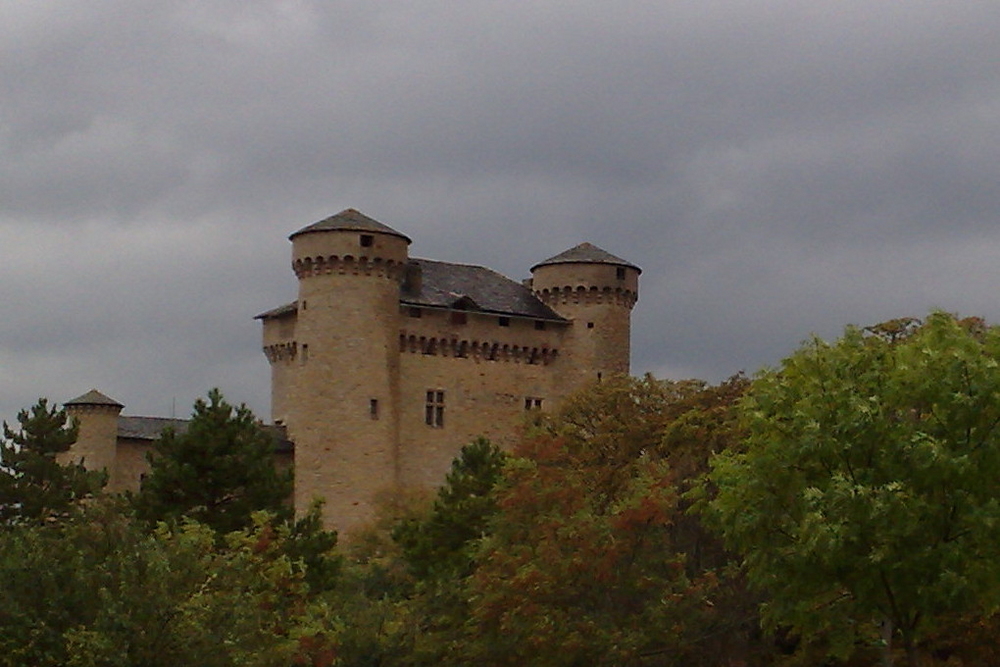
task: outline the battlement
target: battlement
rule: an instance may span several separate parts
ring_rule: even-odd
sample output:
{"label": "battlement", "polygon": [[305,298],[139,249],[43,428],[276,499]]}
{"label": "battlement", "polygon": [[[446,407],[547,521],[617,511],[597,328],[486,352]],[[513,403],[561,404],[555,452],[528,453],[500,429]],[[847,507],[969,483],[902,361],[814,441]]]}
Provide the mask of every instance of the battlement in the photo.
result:
{"label": "battlement", "polygon": [[343,275],[358,275],[384,277],[397,281],[401,279],[405,270],[405,264],[391,259],[386,260],[380,257],[370,258],[366,256],[355,257],[351,255],[340,257],[336,255],[325,256],[307,257],[294,260],[292,264],[293,271],[299,280],[316,276],[336,274]]}

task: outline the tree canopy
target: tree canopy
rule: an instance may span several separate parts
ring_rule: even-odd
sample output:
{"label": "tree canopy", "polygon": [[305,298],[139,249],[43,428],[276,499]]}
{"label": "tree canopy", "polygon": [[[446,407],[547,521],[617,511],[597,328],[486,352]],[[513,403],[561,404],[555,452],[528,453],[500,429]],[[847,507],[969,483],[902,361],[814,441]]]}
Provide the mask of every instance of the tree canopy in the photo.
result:
{"label": "tree canopy", "polygon": [[182,433],[172,429],[166,429],[148,456],[150,471],[143,481],[135,503],[139,516],[148,521],[175,520],[186,517],[210,526],[221,534],[250,526],[253,511],[268,510],[280,515],[288,515],[288,499],[292,489],[292,471],[278,471],[275,466],[275,441],[245,405],[233,406],[227,403],[217,388],[208,393],[208,400],[198,399],[186,431]]}
{"label": "tree canopy", "polygon": [[934,312],[921,327],[911,323],[865,330],[851,327],[834,343],[812,339],[775,369],[757,376],[742,407],[749,436],[742,451],[729,450],[718,457],[712,477],[719,492],[712,505],[727,543],[742,553],[750,580],[767,593],[766,618],[772,626],[790,625],[806,639],[822,637],[844,656],[858,643],[887,644],[895,635],[906,648],[910,664],[917,664],[917,644],[948,612],[993,611],[1000,600],[1000,566],[996,563],[1000,534],[1000,329]]}

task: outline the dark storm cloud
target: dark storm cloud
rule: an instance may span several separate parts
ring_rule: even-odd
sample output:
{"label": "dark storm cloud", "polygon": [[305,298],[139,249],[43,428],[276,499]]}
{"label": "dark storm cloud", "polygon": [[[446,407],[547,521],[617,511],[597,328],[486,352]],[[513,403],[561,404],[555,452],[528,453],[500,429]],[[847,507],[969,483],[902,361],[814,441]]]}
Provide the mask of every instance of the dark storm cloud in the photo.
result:
{"label": "dark storm cloud", "polygon": [[533,263],[586,239],[645,268],[635,322],[634,371],[714,378],[776,362],[812,331],[832,337],[849,321],[863,324],[938,307],[1000,318],[995,300],[1000,132],[1000,5],[923,0],[905,3],[704,0],[700,2],[316,2],[302,1],[19,3],[0,10],[0,238],[8,257],[0,269],[7,315],[0,333],[0,407],[4,416],[43,393],[61,401],[97,385],[136,412],[164,413],[174,398],[185,412],[195,396],[216,385],[267,414],[267,373],[252,315],[294,298],[286,234],[350,205],[411,235],[414,255],[485,264],[521,279]]}

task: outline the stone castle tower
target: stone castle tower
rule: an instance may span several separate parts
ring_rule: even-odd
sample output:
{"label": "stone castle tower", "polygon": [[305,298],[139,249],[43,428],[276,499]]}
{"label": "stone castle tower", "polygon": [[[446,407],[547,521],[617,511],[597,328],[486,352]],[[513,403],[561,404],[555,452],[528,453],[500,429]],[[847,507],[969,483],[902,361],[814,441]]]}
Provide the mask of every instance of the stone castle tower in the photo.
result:
{"label": "stone castle tower", "polygon": [[[348,531],[372,519],[380,494],[411,487],[434,487],[441,483],[462,446],[483,435],[503,447],[513,443],[529,411],[555,409],[566,396],[604,377],[630,372],[630,314],[637,298],[640,268],[586,242],[533,266],[531,278],[519,283],[485,267],[409,257],[409,237],[350,208],[291,234],[292,268],[298,281],[297,300],[261,314],[263,349],[271,367],[271,416],[277,466],[294,465],[296,511],[303,512],[317,497],[326,500],[324,516],[327,526]],[[109,470],[110,490],[136,489],[147,466],[145,456],[165,426],[184,432],[186,420],[123,416],[121,404],[94,390],[64,404],[81,422],[79,441],[63,458]]]}
{"label": "stone castle tower", "polygon": [[410,238],[352,208],[292,233],[292,267],[298,280],[298,301],[262,314],[264,348],[272,367],[272,420],[285,426],[295,446],[296,508],[301,512],[317,496],[326,499],[326,513],[342,528],[370,520],[377,494],[397,488],[440,484],[460,447],[483,435],[502,445],[512,442],[527,410],[552,408],[572,392],[607,375],[629,373],[630,312],[637,299],[639,268],[590,244],[582,244],[533,266],[532,278],[520,284],[483,267],[409,258]]}

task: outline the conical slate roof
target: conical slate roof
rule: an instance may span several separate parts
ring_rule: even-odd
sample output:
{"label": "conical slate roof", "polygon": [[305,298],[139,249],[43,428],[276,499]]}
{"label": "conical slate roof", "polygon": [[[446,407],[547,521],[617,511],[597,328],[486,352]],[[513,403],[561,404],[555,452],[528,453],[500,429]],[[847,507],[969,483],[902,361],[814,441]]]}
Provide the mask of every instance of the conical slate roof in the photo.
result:
{"label": "conical slate roof", "polygon": [[95,389],[91,389],[90,391],[78,397],[64,403],[64,406],[77,405],[107,406],[112,407],[116,407],[120,409],[124,407],[122,404],[107,396]]}
{"label": "conical slate roof", "polygon": [[610,264],[632,268],[641,273],[641,269],[637,266],[610,253],[590,243],[585,242],[537,264],[532,267],[531,272],[542,266],[557,264],[581,263],[588,264]]}
{"label": "conical slate roof", "polygon": [[300,229],[289,236],[290,240],[301,234],[314,232],[337,231],[353,231],[378,233],[394,235],[404,239],[409,243],[412,239],[382,223],[367,216],[352,208],[348,208],[334,215]]}

